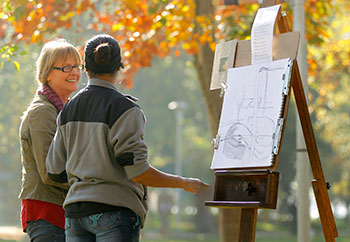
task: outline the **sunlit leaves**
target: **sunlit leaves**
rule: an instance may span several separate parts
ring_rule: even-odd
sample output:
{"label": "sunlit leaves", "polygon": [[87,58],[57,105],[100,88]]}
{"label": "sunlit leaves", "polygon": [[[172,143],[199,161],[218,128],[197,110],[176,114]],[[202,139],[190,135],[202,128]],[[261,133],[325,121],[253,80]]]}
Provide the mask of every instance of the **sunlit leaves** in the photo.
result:
{"label": "sunlit leaves", "polygon": [[66,14],[59,17],[59,20],[62,21],[66,21],[75,16],[75,13],[73,12],[70,12],[66,13]]}
{"label": "sunlit leaves", "polygon": [[[181,54],[181,49],[190,54],[197,54],[200,45],[208,44],[214,51],[216,43],[221,40],[234,38],[243,39],[250,38],[251,27],[256,12],[259,7],[259,4],[223,6],[218,7],[213,15],[203,15],[199,16],[196,9],[195,0],[154,0],[150,1],[144,0],[107,1],[73,0],[68,1],[54,0],[39,0],[33,1],[11,0],[4,0],[2,4],[3,10],[0,15],[0,38],[4,38],[9,23],[13,26],[12,42],[19,41],[24,41],[32,43],[49,40],[58,28],[70,28],[72,24],[80,26],[79,32],[91,29],[103,33],[109,33],[117,38],[122,47],[125,67],[123,78],[123,85],[131,87],[133,75],[139,68],[150,66],[153,58],[157,56],[165,57],[173,51],[177,56]],[[323,1],[306,1],[306,33],[310,44],[318,45],[329,39],[330,34],[327,30],[327,24],[335,9],[331,0]],[[75,17],[89,11],[90,19],[89,23],[83,26]],[[310,72],[315,73],[314,62],[310,58]],[[344,65],[348,63],[347,58],[341,57]],[[333,57],[326,57],[331,59],[327,62],[331,64]],[[288,9],[288,5],[284,4],[284,8]]]}
{"label": "sunlit leaves", "polygon": [[0,48],[0,58],[2,59],[6,59],[10,60],[10,57],[13,56],[17,49],[18,48],[14,45],[5,45]]}
{"label": "sunlit leaves", "polygon": [[16,70],[19,71],[20,71],[20,65],[17,61],[13,61],[13,63],[15,67]]}
{"label": "sunlit leaves", "polygon": [[238,6],[234,5],[225,7],[219,7],[216,12],[215,17],[216,31],[215,35],[216,39],[235,39],[233,38],[241,39],[245,39],[250,37],[251,30],[251,26],[253,22],[255,14],[260,5],[257,4],[253,4],[249,5]]}
{"label": "sunlit leaves", "polygon": [[348,158],[350,154],[350,150],[348,144],[350,144],[350,136],[348,135],[350,131],[350,105],[348,99],[350,91],[350,84],[349,80],[350,72],[349,66],[350,62],[350,35],[350,26],[350,16],[347,14],[350,9],[350,2],[343,0],[337,0],[333,3],[341,10],[329,22],[327,31],[328,35],[324,42],[316,45],[309,45],[309,58],[310,90],[311,96],[310,108],[313,114],[316,118],[316,128],[320,131],[323,138],[330,143],[337,155],[333,159],[346,169],[350,169],[350,165]]}
{"label": "sunlit leaves", "polygon": [[5,45],[0,48],[0,69],[2,69],[4,64],[3,61],[11,62],[13,63],[16,70],[19,71],[20,69],[20,64],[15,60],[11,59],[11,57],[17,54],[18,48],[16,45]]}
{"label": "sunlit leaves", "polygon": [[8,0],[6,6],[11,6],[7,12],[8,20],[14,28],[15,32],[12,37],[12,41],[20,40],[35,43],[43,40],[43,34],[51,32],[61,27],[69,27],[70,25],[71,18],[78,14],[78,11],[86,10],[87,7],[92,5],[86,0],[82,6],[81,1],[75,0],[65,1],[53,0],[41,1],[43,0],[31,1]]}
{"label": "sunlit leaves", "polygon": [[327,32],[329,21],[331,16],[333,16],[336,5],[332,5],[334,1],[330,0],[324,0],[322,1],[305,1],[305,9],[307,9],[306,14],[305,22],[306,28],[306,37],[310,45],[311,44],[318,44],[322,43],[325,39],[329,38],[329,34]]}
{"label": "sunlit leaves", "polygon": [[[91,14],[91,22],[86,26],[80,28],[94,29],[100,32],[110,33],[119,40],[124,54],[125,72],[123,83],[130,87],[134,73],[141,67],[149,66],[154,56],[166,57],[173,49],[178,56],[182,49],[191,54],[197,54],[200,45],[208,44],[214,51],[215,45],[220,39],[228,39],[237,38],[242,39],[249,38],[251,26],[255,13],[259,6],[258,4],[218,7],[214,16],[196,16],[196,6],[194,0],[155,0],[151,1],[143,0],[107,1],[88,1],[72,0],[68,1],[50,0],[45,1],[41,0],[33,1],[6,0],[2,4],[5,10],[2,14],[0,19],[8,18],[6,24],[11,23],[15,32],[12,37],[13,41],[22,40],[28,42],[38,42],[47,40],[43,34],[55,32],[59,28],[69,28],[75,20],[75,16],[89,10]],[[307,23],[308,38],[314,43],[318,43],[329,35],[320,25],[325,22],[332,8],[330,1],[307,1],[308,14]],[[0,21],[0,37],[4,31]],[[195,27],[197,32],[194,34]]]}

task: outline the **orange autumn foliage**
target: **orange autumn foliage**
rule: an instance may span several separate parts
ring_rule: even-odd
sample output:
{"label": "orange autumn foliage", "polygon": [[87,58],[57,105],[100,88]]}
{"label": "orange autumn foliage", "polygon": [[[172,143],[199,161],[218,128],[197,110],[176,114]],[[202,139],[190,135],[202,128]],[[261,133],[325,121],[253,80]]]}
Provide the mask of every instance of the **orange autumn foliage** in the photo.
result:
{"label": "orange autumn foliage", "polygon": [[[115,37],[120,43],[123,53],[123,60],[126,67],[123,74],[123,85],[131,88],[133,75],[140,68],[150,66],[155,56],[165,57],[174,51],[175,56],[180,56],[181,50],[191,54],[198,54],[199,46],[207,44],[215,51],[215,45],[219,40],[237,38],[243,39],[250,35],[251,22],[258,7],[258,4],[239,6],[218,6],[214,15],[197,16],[195,0],[135,0],[113,1],[71,0],[67,1],[55,0],[4,0],[1,7],[4,11],[0,17],[0,38],[5,38],[7,28],[12,26],[14,32],[8,45],[21,41],[29,44],[34,43],[44,42],[51,38],[58,29],[63,28],[69,29],[72,25],[79,26],[78,32],[82,32],[93,29],[99,32],[108,33]],[[312,40],[315,35],[317,39],[328,34],[315,22],[327,15],[327,11],[319,11],[320,8],[327,8],[331,0],[326,0],[321,3],[307,3],[310,14],[308,22],[310,31],[308,38]],[[89,24],[83,26],[78,19],[85,13],[89,16]]]}

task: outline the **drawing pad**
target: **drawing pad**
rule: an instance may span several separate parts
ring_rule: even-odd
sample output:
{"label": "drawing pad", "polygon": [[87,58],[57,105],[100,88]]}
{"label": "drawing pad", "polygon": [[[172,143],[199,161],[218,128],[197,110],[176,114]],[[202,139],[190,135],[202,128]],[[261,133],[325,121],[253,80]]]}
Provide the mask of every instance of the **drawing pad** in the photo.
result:
{"label": "drawing pad", "polygon": [[288,71],[289,59],[282,59],[268,63],[252,65],[229,69],[227,79],[227,89],[225,93],[221,115],[217,139],[217,146],[214,153],[211,169],[241,168],[258,167],[267,167],[272,166],[276,155],[273,151],[275,145],[275,138],[278,139],[278,124],[283,116],[284,107],[286,96],[283,92],[284,86],[284,80]]}

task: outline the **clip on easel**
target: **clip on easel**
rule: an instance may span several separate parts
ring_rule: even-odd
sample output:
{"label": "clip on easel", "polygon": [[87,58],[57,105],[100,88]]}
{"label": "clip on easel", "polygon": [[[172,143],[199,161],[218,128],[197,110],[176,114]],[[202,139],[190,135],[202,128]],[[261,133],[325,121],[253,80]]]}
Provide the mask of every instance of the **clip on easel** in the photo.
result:
{"label": "clip on easel", "polygon": [[[216,179],[215,183],[214,200],[205,202],[205,206],[210,206],[222,208],[241,208],[239,234],[239,242],[255,242],[257,215],[257,209],[275,209],[277,203],[278,183],[279,173],[274,170],[277,168],[280,152],[278,152],[273,166],[255,169],[229,169],[215,170]],[[291,80],[290,80],[294,95],[308,153],[314,179],[312,180],[312,184],[317,204],[324,235],[326,242],[334,242],[338,234],[328,194],[327,187],[322,168],[310,117],[303,86],[299,70],[296,59],[300,36],[298,32],[291,32],[288,23],[286,13],[279,11],[276,21],[280,34],[274,35],[273,48],[273,59],[278,60],[291,57],[294,61],[292,72]],[[237,41],[235,54],[234,67],[239,67],[251,65],[251,49],[250,40]],[[288,94],[284,111],[283,112],[283,118],[287,118],[289,100],[290,95]],[[264,0],[262,6],[266,7],[277,4],[275,0]],[[282,143],[284,129],[282,128],[280,144]]]}

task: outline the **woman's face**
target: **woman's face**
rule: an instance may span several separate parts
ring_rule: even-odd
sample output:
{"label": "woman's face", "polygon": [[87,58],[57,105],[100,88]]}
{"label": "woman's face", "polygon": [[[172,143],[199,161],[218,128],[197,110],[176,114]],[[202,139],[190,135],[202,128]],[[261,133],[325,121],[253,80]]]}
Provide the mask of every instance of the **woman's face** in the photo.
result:
{"label": "woman's face", "polygon": [[81,74],[80,71],[77,65],[80,64],[75,61],[75,59],[68,55],[65,61],[56,61],[53,67],[56,67],[61,68],[67,66],[77,66],[76,68],[75,68],[70,72],[64,72],[61,70],[56,69],[52,69],[47,77],[47,81],[49,86],[55,91],[62,100],[63,102],[67,101],[71,93],[77,90],[80,77]]}

